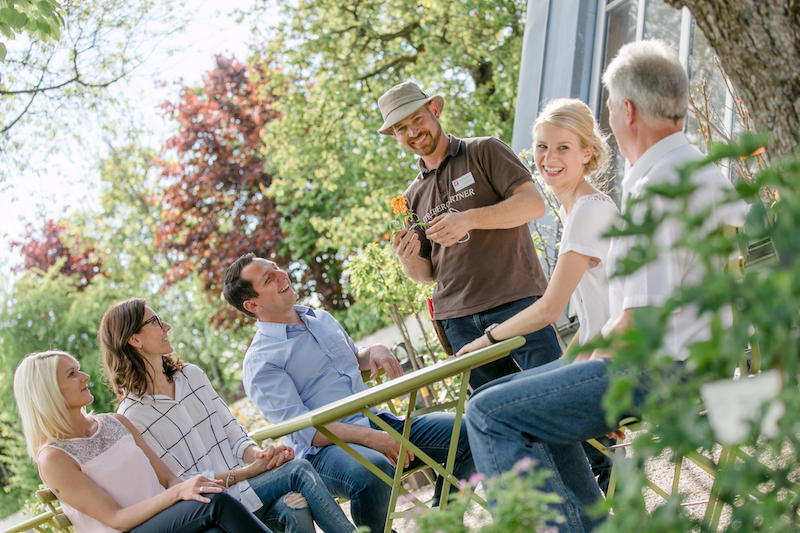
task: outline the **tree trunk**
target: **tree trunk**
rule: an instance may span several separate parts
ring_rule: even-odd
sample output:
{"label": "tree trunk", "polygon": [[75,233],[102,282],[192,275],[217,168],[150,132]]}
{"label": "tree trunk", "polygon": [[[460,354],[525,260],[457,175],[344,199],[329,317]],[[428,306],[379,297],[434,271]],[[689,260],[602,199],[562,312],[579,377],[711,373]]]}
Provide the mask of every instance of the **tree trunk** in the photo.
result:
{"label": "tree trunk", "polygon": [[800,1],[793,0],[664,0],[667,4],[675,8],[688,7],[712,48],[716,51],[725,72],[729,77],[749,111],[757,131],[767,131],[771,135],[768,147],[769,155],[774,158],[789,155],[800,142],[800,25]]}

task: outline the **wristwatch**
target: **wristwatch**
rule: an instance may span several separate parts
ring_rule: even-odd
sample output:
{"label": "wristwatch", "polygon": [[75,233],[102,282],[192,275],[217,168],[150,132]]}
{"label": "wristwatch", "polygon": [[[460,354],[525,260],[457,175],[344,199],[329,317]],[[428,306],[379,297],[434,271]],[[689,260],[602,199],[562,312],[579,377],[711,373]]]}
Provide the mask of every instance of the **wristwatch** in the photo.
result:
{"label": "wristwatch", "polygon": [[233,471],[231,470],[228,475],[225,482],[225,487],[228,488],[230,487],[230,484],[235,484],[235,475]]}
{"label": "wristwatch", "polygon": [[499,324],[497,323],[493,323],[486,328],[484,332],[490,342],[490,343],[495,344],[500,341],[497,340],[491,335],[491,331],[496,328]]}

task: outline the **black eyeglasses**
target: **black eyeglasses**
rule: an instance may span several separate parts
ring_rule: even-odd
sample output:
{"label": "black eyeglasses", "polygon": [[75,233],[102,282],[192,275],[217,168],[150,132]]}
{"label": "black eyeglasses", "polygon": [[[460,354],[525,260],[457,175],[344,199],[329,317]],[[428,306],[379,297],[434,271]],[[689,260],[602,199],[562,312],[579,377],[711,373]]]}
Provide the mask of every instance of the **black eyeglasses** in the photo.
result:
{"label": "black eyeglasses", "polygon": [[139,329],[140,331],[143,327],[152,322],[155,322],[157,326],[161,329],[165,329],[163,323],[158,315],[153,315],[152,317],[145,321],[140,325]]}

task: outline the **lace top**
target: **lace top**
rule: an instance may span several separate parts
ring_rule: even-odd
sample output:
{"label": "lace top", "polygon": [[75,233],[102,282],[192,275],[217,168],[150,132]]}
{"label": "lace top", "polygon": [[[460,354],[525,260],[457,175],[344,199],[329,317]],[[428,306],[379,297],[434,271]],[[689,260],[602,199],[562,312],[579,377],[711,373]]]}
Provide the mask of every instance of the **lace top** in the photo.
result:
{"label": "lace top", "polygon": [[616,208],[616,205],[612,198],[606,194],[601,192],[594,193],[582,196],[576,201],[576,204],[583,201],[599,201],[611,204]]}
{"label": "lace top", "polygon": [[[56,448],[66,453],[77,462],[82,472],[92,480],[122,507],[128,507],[155,496],[165,490],[160,484],[149,460],[142,450],[137,446],[133,437],[127,428],[112,415],[102,414],[94,417],[98,424],[97,432],[86,438],[60,439],[45,446]],[[62,501],[62,509],[79,533],[109,533],[117,531],[78,511]]]}
{"label": "lace top", "polygon": [[123,437],[130,434],[127,428],[114,417],[107,415],[100,415],[94,418],[98,423],[98,429],[92,436],[85,438],[60,439],[48,445],[59,449],[71,456],[78,464],[82,465],[107,451]]}

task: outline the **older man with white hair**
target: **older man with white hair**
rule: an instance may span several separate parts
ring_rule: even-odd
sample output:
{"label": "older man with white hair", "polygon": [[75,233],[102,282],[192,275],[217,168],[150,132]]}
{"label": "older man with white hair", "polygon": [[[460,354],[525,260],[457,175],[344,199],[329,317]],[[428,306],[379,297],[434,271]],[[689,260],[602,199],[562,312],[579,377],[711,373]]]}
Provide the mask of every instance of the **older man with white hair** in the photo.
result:
{"label": "older man with white hair", "polygon": [[[559,508],[566,521],[553,525],[561,532],[581,533],[595,529],[603,519],[587,511],[602,496],[582,452],[581,441],[617,430],[607,423],[602,401],[611,380],[609,354],[595,351],[588,360],[566,364],[559,361],[506,378],[494,386],[478,390],[467,405],[467,428],[477,471],[493,476],[510,469],[522,457],[536,458],[538,467],[552,470],[544,489],[562,496]],[[631,201],[643,197],[651,185],[679,182],[679,171],[688,163],[703,159],[702,154],[689,145],[683,130],[688,103],[688,79],[674,51],[661,41],[642,41],[623,46],[602,77],[609,94],[610,122],[621,152],[633,164],[622,183],[623,209],[630,205],[634,220],[644,216],[648,204]],[[610,318],[603,333],[627,331],[637,308],[662,307],[677,287],[698,283],[704,271],[694,254],[678,246],[683,227],[677,219],[668,216],[658,230],[659,257],[629,275],[610,277]],[[741,225],[746,209],[744,202],[724,203],[732,184],[710,163],[691,176],[698,187],[690,199],[691,209],[712,209],[707,221],[709,230],[725,224]],[[710,337],[710,315],[700,313],[695,306],[683,306],[670,314],[663,348],[653,356],[670,357],[680,362],[688,358],[690,345]],[[633,236],[613,238],[607,263],[611,273],[636,242]],[[677,207],[664,198],[654,198],[648,207],[666,214]],[[648,391],[644,388],[636,390],[635,401],[640,405]],[[637,415],[636,407],[627,415]]]}

